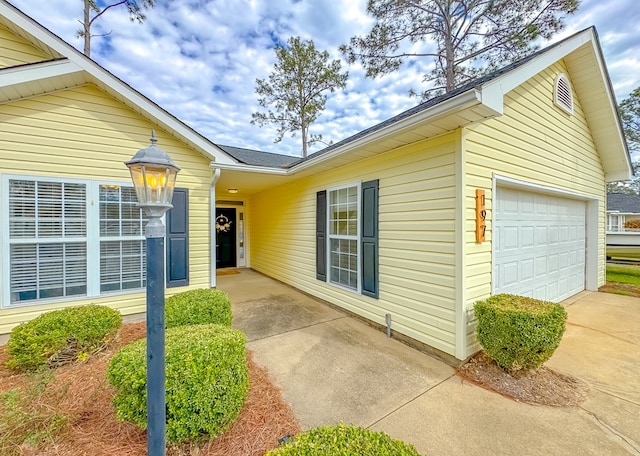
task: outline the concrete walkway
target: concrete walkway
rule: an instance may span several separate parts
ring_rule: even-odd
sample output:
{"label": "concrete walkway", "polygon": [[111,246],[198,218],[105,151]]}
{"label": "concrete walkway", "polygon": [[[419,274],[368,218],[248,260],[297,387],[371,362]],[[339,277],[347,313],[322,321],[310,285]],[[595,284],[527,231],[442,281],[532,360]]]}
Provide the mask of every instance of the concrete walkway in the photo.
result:
{"label": "concrete walkway", "polygon": [[583,293],[567,304],[569,319],[563,342],[546,366],[586,381],[591,389],[587,400],[579,407],[559,408],[521,404],[462,381],[450,366],[392,339],[351,317],[289,287],[250,270],[243,270],[238,274],[218,277],[218,287],[229,293],[232,301],[235,327],[246,333],[256,361],[268,369],[273,380],[282,388],[284,398],[291,404],[304,429],[343,422],[386,432],[395,438],[411,443],[425,456],[440,455],[640,455],[640,299],[599,293]]}

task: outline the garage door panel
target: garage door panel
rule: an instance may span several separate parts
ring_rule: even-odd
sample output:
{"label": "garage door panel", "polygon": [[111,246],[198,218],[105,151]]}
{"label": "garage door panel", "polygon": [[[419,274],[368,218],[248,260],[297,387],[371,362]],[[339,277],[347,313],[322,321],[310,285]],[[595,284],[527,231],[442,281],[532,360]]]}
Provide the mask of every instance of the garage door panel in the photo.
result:
{"label": "garage door panel", "polygon": [[584,290],[585,268],[585,203],[581,201],[499,187],[497,193],[494,226],[494,269],[495,291],[530,296],[545,300],[558,301]]}

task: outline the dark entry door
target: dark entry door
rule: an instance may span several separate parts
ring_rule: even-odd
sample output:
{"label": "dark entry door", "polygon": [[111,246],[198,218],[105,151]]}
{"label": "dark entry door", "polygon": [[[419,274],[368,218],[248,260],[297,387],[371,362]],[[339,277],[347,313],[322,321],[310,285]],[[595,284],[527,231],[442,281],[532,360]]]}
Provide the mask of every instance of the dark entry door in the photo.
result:
{"label": "dark entry door", "polygon": [[216,268],[236,267],[236,208],[217,208],[215,224],[216,228]]}

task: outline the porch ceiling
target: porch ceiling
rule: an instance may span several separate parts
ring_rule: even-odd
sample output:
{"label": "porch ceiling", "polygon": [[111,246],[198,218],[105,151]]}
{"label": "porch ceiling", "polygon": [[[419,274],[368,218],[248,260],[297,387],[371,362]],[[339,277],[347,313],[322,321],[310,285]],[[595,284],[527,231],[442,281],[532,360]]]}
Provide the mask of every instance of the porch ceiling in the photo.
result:
{"label": "porch ceiling", "polygon": [[[216,199],[230,199],[246,197],[279,185],[291,180],[292,176],[288,176],[284,174],[277,175],[271,174],[265,174],[228,169],[221,169],[220,177],[216,185]],[[238,193],[232,194],[228,192],[228,188],[233,188],[238,189]]]}

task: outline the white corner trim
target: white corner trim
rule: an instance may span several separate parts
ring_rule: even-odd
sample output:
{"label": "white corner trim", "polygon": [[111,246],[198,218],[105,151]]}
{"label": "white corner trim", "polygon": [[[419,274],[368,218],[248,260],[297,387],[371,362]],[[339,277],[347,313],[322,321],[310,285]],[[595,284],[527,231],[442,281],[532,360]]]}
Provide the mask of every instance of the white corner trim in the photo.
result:
{"label": "white corner trim", "polygon": [[455,254],[455,310],[454,314],[455,322],[455,344],[454,351],[456,359],[463,360],[469,355],[468,350],[467,338],[468,314],[466,300],[466,246],[465,237],[466,233],[465,226],[466,222],[465,217],[466,208],[465,204],[466,182],[466,160],[465,153],[466,129],[462,129],[456,141],[455,162]]}
{"label": "white corner trim", "polygon": [[605,174],[605,180],[607,183],[623,181],[629,180],[631,178],[631,174],[630,172],[622,171],[617,171],[615,172],[610,172]]}
{"label": "white corner trim", "polygon": [[[209,223],[210,239],[210,287],[215,288],[217,284],[216,267],[216,233],[214,219],[215,221],[216,207],[216,186],[221,174],[221,170],[218,168],[214,168],[214,173],[210,185],[209,211],[210,215]],[[210,167],[213,167],[213,163],[211,163]]]}
{"label": "white corner trim", "polygon": [[495,114],[499,116],[504,114],[504,95],[506,92],[501,84],[495,84],[484,87],[481,88],[481,96],[482,104],[492,110]]}

